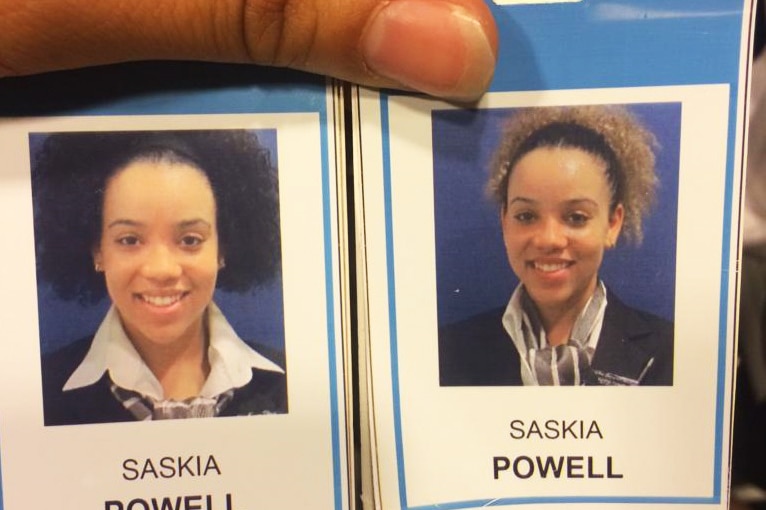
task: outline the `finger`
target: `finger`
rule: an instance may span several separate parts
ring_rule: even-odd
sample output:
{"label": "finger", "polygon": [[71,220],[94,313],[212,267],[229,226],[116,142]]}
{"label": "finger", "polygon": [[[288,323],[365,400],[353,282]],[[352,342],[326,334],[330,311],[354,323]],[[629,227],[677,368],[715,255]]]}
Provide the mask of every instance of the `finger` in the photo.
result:
{"label": "finger", "polygon": [[492,77],[497,49],[497,32],[489,10],[482,0],[119,0],[104,1],[79,0],[0,0],[0,76],[11,76],[115,62],[156,59],[182,59],[253,63],[288,67],[331,76],[367,85],[414,89],[439,96],[462,100],[476,99],[486,88]]}

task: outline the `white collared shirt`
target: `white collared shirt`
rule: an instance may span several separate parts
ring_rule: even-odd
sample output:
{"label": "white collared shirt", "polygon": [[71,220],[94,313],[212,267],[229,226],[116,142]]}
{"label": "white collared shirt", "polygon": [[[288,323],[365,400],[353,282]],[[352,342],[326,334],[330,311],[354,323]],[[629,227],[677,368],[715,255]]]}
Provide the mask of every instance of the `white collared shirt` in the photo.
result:
{"label": "white collared shirt", "polygon": [[[112,306],[99,327],[86,356],[64,385],[63,392],[95,384],[107,371],[112,381],[121,388],[134,391],[159,401],[164,400],[164,393],[160,383],[142,359],[125,332],[116,309]],[[212,303],[207,307],[209,336],[208,358],[210,365],[210,372],[200,392],[200,397],[214,397],[228,390],[244,386],[251,381],[253,368],[270,371],[285,373],[280,367],[254,350],[239,337],[216,305]]]}
{"label": "white collared shirt", "polygon": [[[502,318],[502,324],[519,353],[522,381],[524,385],[538,385],[529,361],[529,349],[526,344],[523,330],[534,331],[529,317],[524,311],[522,304],[523,285],[519,284],[513,292]],[[592,353],[596,350],[603,323],[604,315],[607,303],[606,291],[603,282],[599,280],[598,284],[604,292],[604,299],[598,311],[591,330],[583,347]],[[540,337],[537,342],[539,347],[544,347],[548,344],[544,329],[540,328]],[[581,311],[581,316],[588,307],[590,298]]]}

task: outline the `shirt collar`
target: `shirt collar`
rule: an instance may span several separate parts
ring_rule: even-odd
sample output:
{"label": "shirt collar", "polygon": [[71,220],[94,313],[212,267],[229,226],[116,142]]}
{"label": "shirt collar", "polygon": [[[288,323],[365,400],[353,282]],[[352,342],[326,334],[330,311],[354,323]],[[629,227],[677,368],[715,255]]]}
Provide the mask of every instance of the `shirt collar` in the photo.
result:
{"label": "shirt collar", "polygon": [[[63,388],[64,392],[94,384],[107,372],[112,381],[122,388],[135,391],[158,400],[164,400],[163,390],[160,383],[143,361],[125,332],[116,309],[111,307],[98,329],[86,356],[69,378]],[[199,396],[212,397],[230,389],[241,387],[249,383],[252,377],[252,369],[285,373],[280,367],[255,351],[239,337],[217,306],[212,302],[207,309],[210,342],[208,349],[208,357],[211,369]]]}
{"label": "shirt collar", "polygon": [[521,374],[522,382],[526,385],[536,385],[536,380],[527,359],[527,348],[525,343],[523,329],[525,320],[529,320],[523,310],[522,299],[524,293],[523,287],[520,283],[514,291],[509,301],[502,318],[502,323],[511,340],[519,353]]}
{"label": "shirt collar", "polygon": [[[521,374],[523,385],[536,385],[537,383],[528,361],[528,354],[529,348],[525,339],[524,331],[535,332],[541,336],[536,339],[536,346],[541,347],[547,344],[544,331],[541,326],[536,327],[535,321],[524,310],[524,302],[526,294],[523,285],[519,284],[514,291],[502,317],[502,323],[511,340],[519,353],[521,364]],[[607,293],[603,281],[599,280],[597,290],[603,298],[599,304],[596,314],[587,331],[579,331],[574,334],[582,336],[583,344],[591,353],[595,351],[599,338],[603,322],[604,315],[607,304]],[[593,297],[592,295],[581,313],[588,309]]]}

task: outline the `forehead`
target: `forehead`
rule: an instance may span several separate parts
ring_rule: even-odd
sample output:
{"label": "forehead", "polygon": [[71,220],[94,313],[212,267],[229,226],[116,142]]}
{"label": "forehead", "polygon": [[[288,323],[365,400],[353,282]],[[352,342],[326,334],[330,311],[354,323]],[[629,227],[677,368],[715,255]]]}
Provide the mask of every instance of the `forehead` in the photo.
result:
{"label": "forehead", "polygon": [[556,196],[561,194],[574,193],[589,197],[605,194],[608,198],[610,193],[606,175],[606,164],[601,158],[580,148],[570,147],[541,147],[532,150],[520,158],[510,170],[507,192],[509,196],[518,193],[535,193],[547,196]]}
{"label": "forehead", "polygon": [[189,163],[147,159],[140,159],[129,163],[115,172],[107,181],[104,198],[104,214],[115,208],[139,211],[160,209],[171,211],[175,208],[182,212],[195,208],[200,210],[215,209],[215,199],[209,180],[203,171]]}

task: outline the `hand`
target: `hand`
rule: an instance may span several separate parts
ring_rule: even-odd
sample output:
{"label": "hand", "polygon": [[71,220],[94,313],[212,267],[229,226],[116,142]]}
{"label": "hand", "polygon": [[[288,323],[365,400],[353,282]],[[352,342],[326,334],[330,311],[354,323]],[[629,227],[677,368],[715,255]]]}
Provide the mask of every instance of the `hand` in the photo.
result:
{"label": "hand", "polygon": [[126,61],[161,59],[203,60],[281,66],[327,75],[371,86],[412,89],[455,100],[474,100],[483,93],[491,80],[497,52],[497,31],[489,10],[482,0],[28,0],[0,0],[0,77],[17,76],[55,70]]}

